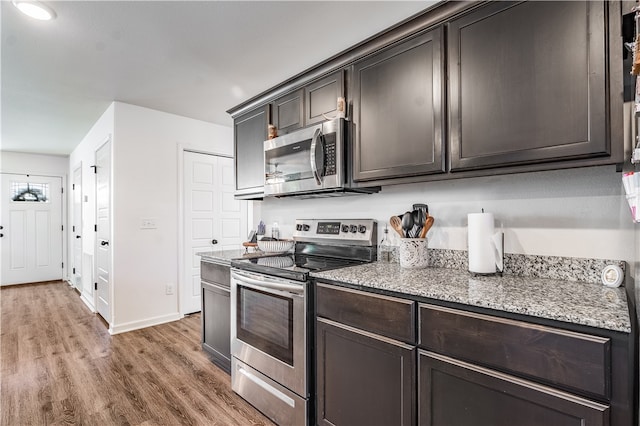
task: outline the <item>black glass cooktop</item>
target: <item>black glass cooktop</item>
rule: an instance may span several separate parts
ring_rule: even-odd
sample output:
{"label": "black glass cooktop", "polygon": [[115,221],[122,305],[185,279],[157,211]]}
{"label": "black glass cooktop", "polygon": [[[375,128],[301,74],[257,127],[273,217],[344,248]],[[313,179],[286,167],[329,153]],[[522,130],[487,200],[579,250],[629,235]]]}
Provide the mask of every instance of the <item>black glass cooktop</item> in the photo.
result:
{"label": "black glass cooktop", "polygon": [[286,254],[282,255],[269,256],[247,259],[231,260],[231,266],[241,269],[285,278],[300,281],[307,281],[309,277],[309,273],[323,271],[359,264],[363,262],[350,260],[300,254]]}

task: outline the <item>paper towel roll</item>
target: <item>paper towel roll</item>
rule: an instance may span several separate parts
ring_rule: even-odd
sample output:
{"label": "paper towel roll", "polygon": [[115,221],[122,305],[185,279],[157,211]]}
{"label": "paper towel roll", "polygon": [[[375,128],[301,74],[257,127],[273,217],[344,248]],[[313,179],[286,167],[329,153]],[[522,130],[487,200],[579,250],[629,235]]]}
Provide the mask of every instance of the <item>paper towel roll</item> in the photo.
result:
{"label": "paper towel roll", "polygon": [[496,272],[496,256],[492,237],[495,233],[494,224],[494,217],[492,213],[472,213],[468,215],[468,263],[469,271],[474,273],[489,274]]}

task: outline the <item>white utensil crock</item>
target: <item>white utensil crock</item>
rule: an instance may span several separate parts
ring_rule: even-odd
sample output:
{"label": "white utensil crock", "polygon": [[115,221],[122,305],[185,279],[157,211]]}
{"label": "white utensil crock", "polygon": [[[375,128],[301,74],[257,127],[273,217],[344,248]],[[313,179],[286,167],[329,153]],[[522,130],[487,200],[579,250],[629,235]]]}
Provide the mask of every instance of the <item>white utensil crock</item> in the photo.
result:
{"label": "white utensil crock", "polygon": [[428,267],[428,245],[427,238],[402,238],[400,241],[399,251],[400,265],[403,268],[411,268],[416,269]]}

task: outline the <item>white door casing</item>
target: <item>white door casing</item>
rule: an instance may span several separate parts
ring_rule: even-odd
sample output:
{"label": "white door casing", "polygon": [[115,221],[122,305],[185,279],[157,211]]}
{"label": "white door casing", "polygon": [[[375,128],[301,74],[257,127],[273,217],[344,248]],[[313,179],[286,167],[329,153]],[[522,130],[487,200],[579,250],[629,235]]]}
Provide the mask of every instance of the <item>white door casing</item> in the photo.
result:
{"label": "white door casing", "polygon": [[95,304],[97,312],[104,318],[107,323],[111,323],[111,261],[112,251],[110,238],[111,232],[110,190],[111,162],[111,141],[107,140],[95,153],[96,157],[96,221],[97,227],[95,245],[95,276],[97,284],[95,295]]}
{"label": "white door casing", "polygon": [[[63,244],[62,203],[62,177],[1,173],[2,205],[0,248],[2,263],[0,285],[6,285],[54,280],[62,280],[63,270],[62,260]],[[20,197],[29,200],[40,196],[44,191],[47,201],[13,201],[14,195],[24,194]]]}
{"label": "white door casing", "polygon": [[82,211],[83,207],[82,198],[82,170],[81,165],[73,171],[72,196],[73,203],[72,208],[72,227],[71,232],[72,236],[72,284],[78,291],[82,291],[82,264],[83,256],[82,233]]}
{"label": "white door casing", "polygon": [[184,315],[201,310],[200,279],[200,258],[196,253],[216,250],[239,249],[247,234],[247,201],[235,200],[234,159],[228,157],[185,151],[183,159],[183,219],[184,223],[183,262],[183,275],[180,286],[180,312]]}

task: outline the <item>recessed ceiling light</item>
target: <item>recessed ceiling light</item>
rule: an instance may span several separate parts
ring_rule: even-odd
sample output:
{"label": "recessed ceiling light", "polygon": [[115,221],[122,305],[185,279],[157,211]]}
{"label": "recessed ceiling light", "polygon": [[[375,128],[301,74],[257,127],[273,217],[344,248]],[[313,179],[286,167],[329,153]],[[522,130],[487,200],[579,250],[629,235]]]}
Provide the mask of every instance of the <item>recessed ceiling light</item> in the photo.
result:
{"label": "recessed ceiling light", "polygon": [[23,13],[35,19],[42,20],[51,20],[56,18],[56,14],[54,10],[48,6],[38,1],[16,0],[12,0],[13,5],[19,9]]}

